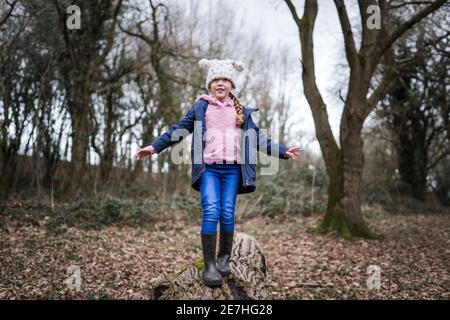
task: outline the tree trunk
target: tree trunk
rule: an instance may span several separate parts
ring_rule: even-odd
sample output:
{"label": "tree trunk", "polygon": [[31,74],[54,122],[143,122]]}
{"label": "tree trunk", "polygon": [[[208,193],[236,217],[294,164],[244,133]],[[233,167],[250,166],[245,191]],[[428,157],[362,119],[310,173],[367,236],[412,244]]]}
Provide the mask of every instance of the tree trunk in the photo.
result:
{"label": "tree trunk", "polygon": [[258,243],[251,237],[245,234],[237,233],[234,240],[232,253],[230,261],[231,274],[224,281],[222,286],[217,288],[210,288],[203,283],[202,277],[203,261],[199,260],[195,262],[176,275],[168,277],[166,276],[159,276],[151,281],[151,298],[154,300],[175,300],[196,299],[229,300],[240,300],[249,299],[254,300],[265,299],[269,299],[268,293],[265,287],[267,267],[265,255]]}
{"label": "tree trunk", "polygon": [[[348,155],[344,150],[346,146],[343,146],[342,159],[338,159],[332,162],[331,168],[328,172],[329,179],[327,211],[323,220],[317,228],[313,228],[308,230],[323,233],[337,232],[340,235],[349,240],[354,236],[376,239],[381,237],[372,232],[367,225],[363,217],[360,200],[360,191],[362,167],[357,168],[352,161],[362,153],[357,150],[349,148]],[[356,132],[352,132],[353,138],[349,140],[357,141],[362,139]],[[352,145],[351,142],[344,142],[343,145]]]}
{"label": "tree trunk", "polygon": [[74,107],[69,109],[75,110],[75,112],[71,112],[72,124],[72,152],[71,169],[69,173],[69,179],[66,183],[70,186],[66,185],[64,189],[69,190],[71,194],[76,195],[83,183],[83,179],[86,173],[86,158],[89,144],[88,119],[88,109],[89,107],[88,102],[89,98],[88,97],[84,99],[75,99],[75,103]]}
{"label": "tree trunk", "polygon": [[109,91],[106,97],[106,113],[103,148],[103,153],[99,152],[101,157],[100,168],[100,175],[102,183],[107,183],[110,177],[110,174],[113,168],[113,162],[116,145],[116,138],[114,134],[116,118],[117,117],[114,112],[114,101],[113,92]]}
{"label": "tree trunk", "polygon": [[310,229],[312,231],[316,231],[323,233],[337,232],[345,238],[347,239],[351,238],[351,234],[349,232],[348,225],[345,218],[343,204],[342,206],[343,193],[342,164],[339,152],[335,158],[336,159],[331,160],[327,170],[327,174],[329,179],[328,190],[328,198],[326,215],[320,225],[316,228]]}
{"label": "tree trunk", "polygon": [[342,117],[340,138],[342,161],[342,173],[343,191],[342,206],[344,211],[344,215],[339,215],[345,219],[350,235],[368,238],[378,238],[378,236],[370,230],[364,219],[361,208],[361,186],[362,174],[364,163],[363,142],[361,133],[364,119],[356,110],[355,106],[365,102],[361,99],[358,101],[350,96],[347,100],[348,106],[344,107],[343,117]]}
{"label": "tree trunk", "polygon": [[[322,97],[316,82],[314,57],[313,32],[319,5],[316,0],[305,1],[305,9],[303,19],[299,18],[291,1],[286,1],[298,26],[301,46],[302,66],[302,76],[305,96],[311,108],[315,124],[316,133],[321,149],[329,179],[327,212],[324,219],[320,225],[308,230],[323,233],[336,232],[348,240],[353,236],[361,236],[373,238],[374,234],[370,231],[364,221],[360,206],[360,187],[363,164],[361,130],[364,117],[355,115],[357,105],[363,103],[356,97],[365,96],[364,94],[356,95],[355,92],[367,91],[367,80],[359,75],[355,68],[352,69],[349,91],[341,124],[341,146],[339,147],[333,135],[328,119],[327,107]],[[363,63],[354,58],[352,68],[358,63],[358,72],[362,70]]]}

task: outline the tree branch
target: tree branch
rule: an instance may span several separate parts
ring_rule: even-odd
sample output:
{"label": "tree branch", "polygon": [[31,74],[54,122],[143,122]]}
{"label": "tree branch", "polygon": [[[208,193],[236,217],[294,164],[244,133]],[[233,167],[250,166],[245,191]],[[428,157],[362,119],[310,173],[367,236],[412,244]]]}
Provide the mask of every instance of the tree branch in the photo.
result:
{"label": "tree branch", "polygon": [[430,170],[434,168],[439,162],[445,158],[450,155],[450,150],[447,150],[445,151],[434,159],[427,167],[427,170]]}
{"label": "tree branch", "polygon": [[53,0],[53,2],[55,6],[58,13],[59,18],[62,30],[61,30],[63,35],[66,47],[73,67],[77,65],[76,61],[75,52],[66,27],[65,20],[65,14],[61,9],[59,5],[57,0]]}
{"label": "tree branch", "polygon": [[0,18],[0,26],[2,26],[7,20],[11,15],[14,9],[14,8],[18,1],[16,0],[11,4],[10,4],[7,2],[10,7],[9,11],[6,14],[3,18]]}
{"label": "tree branch", "polygon": [[339,147],[334,137],[330,126],[325,102],[324,102],[316,82],[315,71],[313,33],[318,10],[317,0],[306,0],[303,17],[300,20],[291,0],[285,0],[298,27],[301,45],[302,67],[302,76],[305,95],[312,112],[316,130],[316,134],[327,168],[329,172],[339,159],[340,151]]}
{"label": "tree branch", "polygon": [[298,15],[296,9],[291,0],[285,0],[286,4],[287,4],[289,9],[291,12],[292,16],[294,20],[297,25],[297,26],[301,31],[301,20]]}
{"label": "tree branch", "polygon": [[356,58],[357,52],[354,41],[352,29],[350,24],[345,5],[343,0],[334,0],[335,5],[337,9],[343,34],[345,46],[346,54],[348,62],[352,65],[356,63]]}
{"label": "tree branch", "polygon": [[[384,31],[385,17],[383,14],[385,10],[386,5],[385,0],[376,1],[374,0],[358,0],[359,9],[361,18],[362,36],[361,43],[360,54],[364,56],[368,56],[373,50],[378,42],[379,38]],[[368,9],[371,6],[378,6],[379,8],[382,20],[381,23],[381,29],[369,29],[367,23],[369,18]]]}
{"label": "tree branch", "polygon": [[148,37],[142,34],[143,33],[138,33],[131,31],[127,29],[124,29],[120,23],[120,21],[118,21],[118,25],[121,30],[127,34],[134,37],[138,38],[142,40],[151,46],[153,45],[154,41]]}
{"label": "tree branch", "polygon": [[447,39],[450,35],[450,31],[447,32],[447,33],[434,39],[430,41],[428,41],[423,45],[422,50],[418,50],[418,52],[414,55],[410,57],[395,61],[396,63],[399,67],[403,67],[408,65],[415,64],[424,59],[432,55],[433,53],[429,48],[437,44],[442,40]]}
{"label": "tree branch", "polygon": [[98,60],[100,63],[104,60],[111,49],[114,41],[115,29],[117,22],[117,17],[120,11],[122,4],[123,0],[119,0],[114,9],[113,16],[113,20],[111,28],[110,27],[109,33],[107,39],[107,44],[105,48],[103,53],[101,55]]}
{"label": "tree branch", "polygon": [[390,48],[395,41],[416,24],[429,15],[437,10],[445,4],[448,0],[437,0],[419,12],[407,21],[405,22],[399,27],[384,41],[383,41],[380,49],[377,55],[381,56]]}
{"label": "tree branch", "polygon": [[402,1],[402,3],[398,4],[391,4],[389,5],[389,9],[396,9],[411,5],[419,5],[430,4],[433,2],[431,1]]}
{"label": "tree branch", "polygon": [[367,107],[364,111],[364,118],[374,109],[380,100],[384,97],[386,93],[395,81],[397,77],[397,73],[395,67],[389,67],[384,73],[382,79],[380,83],[368,99]]}

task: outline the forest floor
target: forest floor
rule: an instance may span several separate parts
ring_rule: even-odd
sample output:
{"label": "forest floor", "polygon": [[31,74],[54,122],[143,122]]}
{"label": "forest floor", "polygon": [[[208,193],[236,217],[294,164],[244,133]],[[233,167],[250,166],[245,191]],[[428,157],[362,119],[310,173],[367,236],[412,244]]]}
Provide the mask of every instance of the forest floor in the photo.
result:
{"label": "forest floor", "polygon": [[[267,218],[258,217],[236,222],[237,231],[246,233],[254,237],[265,251],[268,265],[267,287],[272,299],[450,299],[450,215],[442,213],[418,214],[379,214],[368,217],[369,226],[386,236],[383,241],[358,239],[347,241],[340,238],[305,232],[306,228],[317,224],[320,215]],[[175,218],[174,222],[141,227],[121,226],[113,225],[98,229],[89,229],[66,226],[55,231],[51,224],[51,218],[45,217],[31,223],[18,222],[12,215],[0,222],[0,299],[149,299],[151,279],[165,273],[169,274],[179,272],[188,264],[201,257],[201,251],[198,224]],[[374,288],[367,285],[371,265],[380,271],[380,288]],[[80,271],[80,290],[68,288],[66,279]]]}

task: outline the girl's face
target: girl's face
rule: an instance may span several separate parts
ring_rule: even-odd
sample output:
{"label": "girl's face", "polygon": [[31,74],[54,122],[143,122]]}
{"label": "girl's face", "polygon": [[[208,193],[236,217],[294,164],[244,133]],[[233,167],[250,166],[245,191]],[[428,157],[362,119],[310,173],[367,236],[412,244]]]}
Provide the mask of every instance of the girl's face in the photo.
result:
{"label": "girl's face", "polygon": [[230,81],[226,79],[220,78],[211,82],[210,89],[211,93],[218,99],[220,100],[224,99],[229,96],[229,94],[232,88],[232,85]]}

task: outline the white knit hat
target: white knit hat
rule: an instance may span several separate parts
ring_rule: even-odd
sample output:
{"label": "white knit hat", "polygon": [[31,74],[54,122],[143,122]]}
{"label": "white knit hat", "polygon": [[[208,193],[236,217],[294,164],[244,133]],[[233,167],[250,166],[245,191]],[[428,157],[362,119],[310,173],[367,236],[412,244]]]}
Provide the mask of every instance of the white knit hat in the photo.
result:
{"label": "white knit hat", "polygon": [[209,91],[211,82],[219,78],[224,78],[228,80],[232,83],[232,88],[235,89],[236,87],[235,83],[236,71],[240,72],[244,70],[244,65],[242,62],[228,59],[224,60],[212,59],[214,60],[201,59],[199,62],[199,66],[202,68],[208,68],[208,73],[206,81],[206,87]]}

